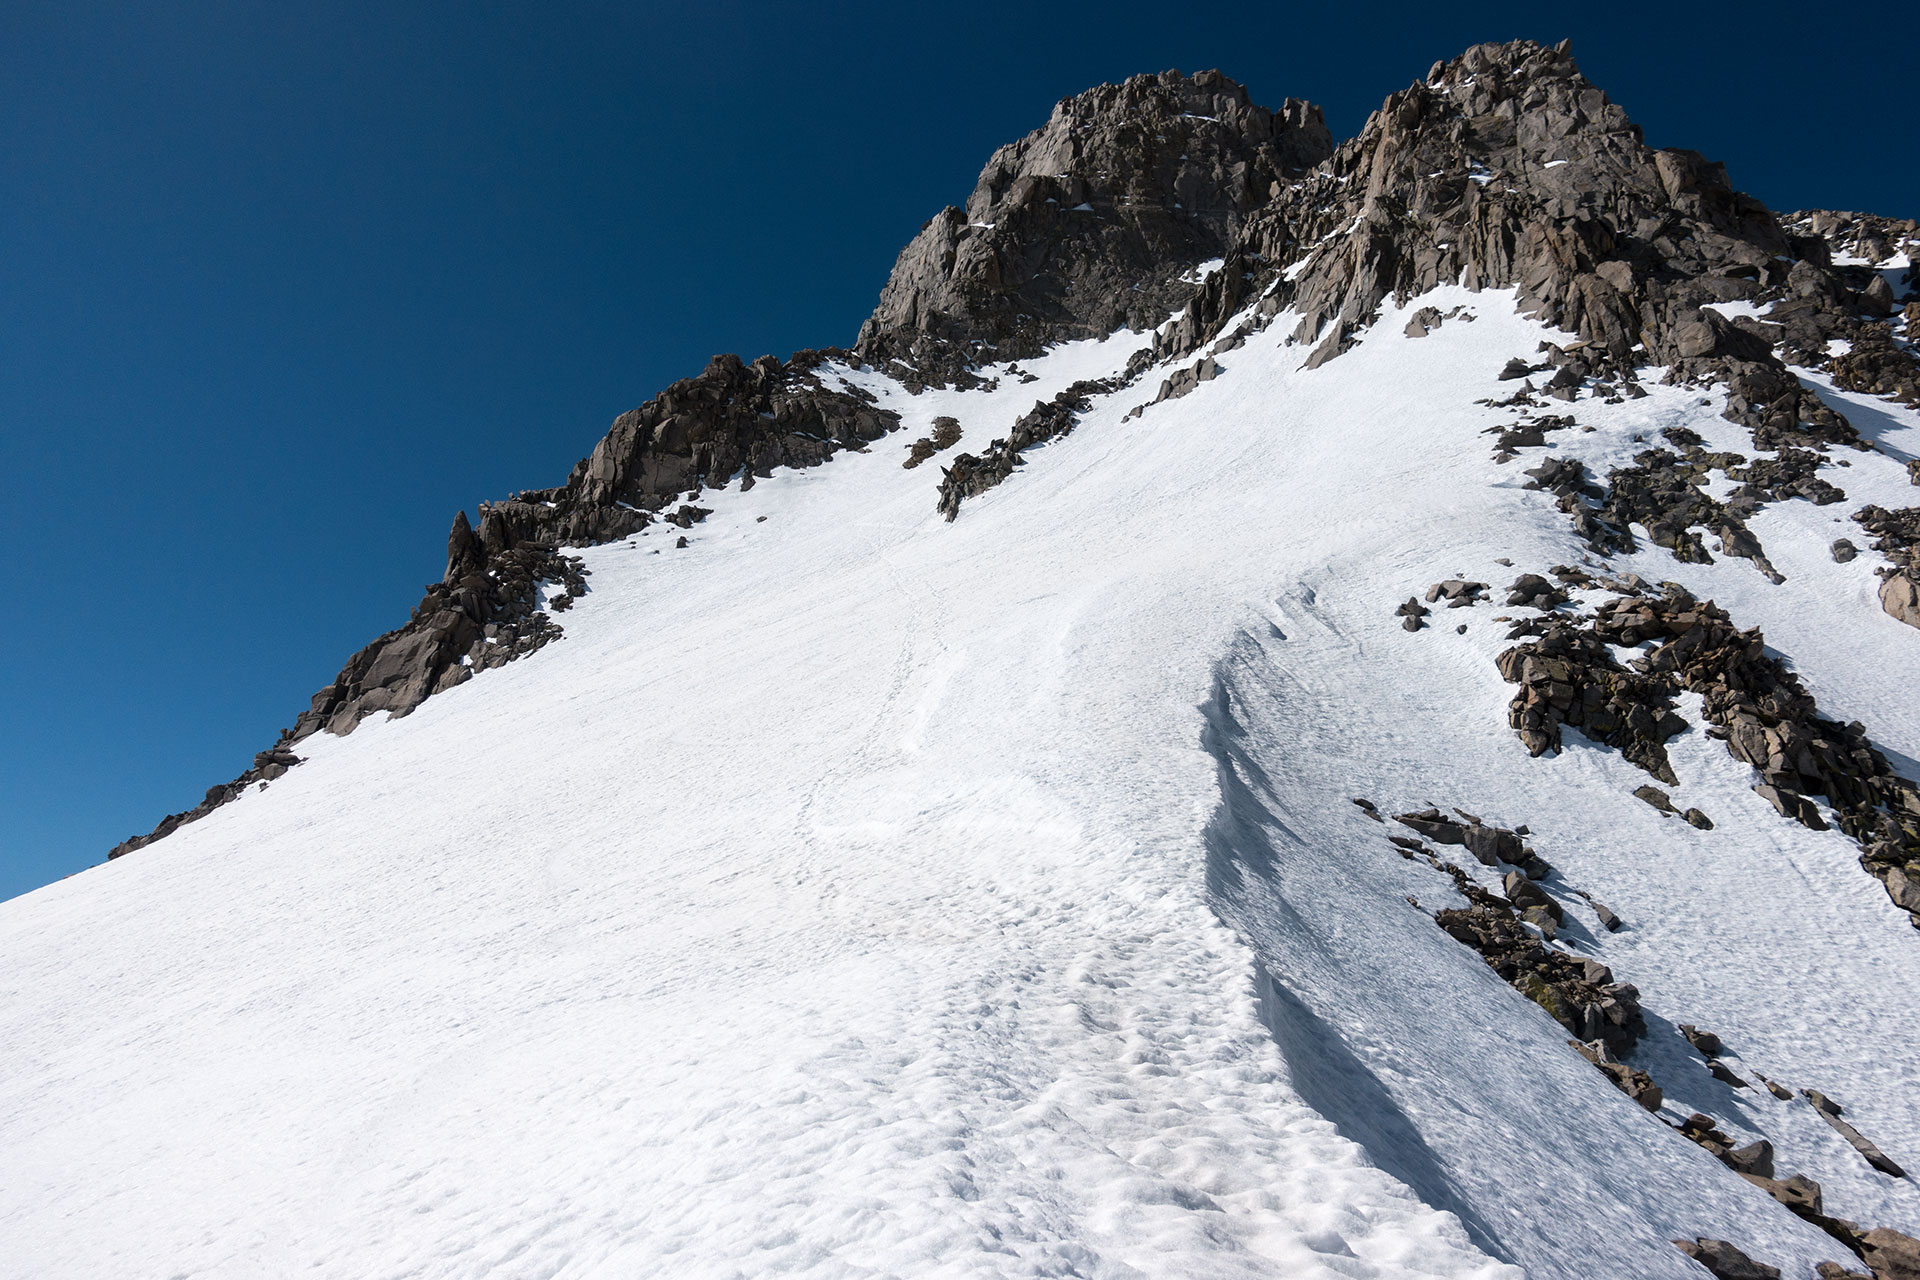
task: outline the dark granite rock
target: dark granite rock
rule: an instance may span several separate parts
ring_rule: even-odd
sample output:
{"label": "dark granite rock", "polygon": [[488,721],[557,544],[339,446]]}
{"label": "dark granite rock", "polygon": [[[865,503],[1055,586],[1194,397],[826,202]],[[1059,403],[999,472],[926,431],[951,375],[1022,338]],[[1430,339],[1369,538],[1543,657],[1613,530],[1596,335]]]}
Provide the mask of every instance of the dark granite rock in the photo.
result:
{"label": "dark granite rock", "polygon": [[1920,1241],[1909,1235],[1889,1228],[1876,1228],[1865,1233],[1860,1239],[1860,1256],[1867,1264],[1876,1280],[1920,1280]]}
{"label": "dark granite rock", "polygon": [[1650,785],[1643,785],[1636,788],[1633,793],[1638,798],[1663,813],[1672,814],[1676,812],[1667,793]]}
{"label": "dark granite rock", "polygon": [[1780,1280],[1782,1273],[1777,1267],[1757,1262],[1727,1241],[1708,1238],[1697,1238],[1691,1241],[1677,1239],[1674,1244],[1718,1280]]}
{"label": "dark granite rock", "polygon": [[[1528,930],[1510,902],[1485,891],[1453,868],[1456,886],[1470,903],[1466,908],[1440,910],[1433,915],[1437,924],[1452,937],[1478,951],[1496,974],[1540,1006],[1580,1041],[1598,1041],[1610,1055],[1626,1054],[1645,1030],[1636,988],[1626,984],[1594,982],[1581,961]],[[1547,903],[1552,902],[1531,883],[1516,876],[1508,878]],[[1538,907],[1545,919],[1557,919],[1556,908]]]}
{"label": "dark granite rock", "polygon": [[[1811,796],[1824,796],[1839,816],[1840,826],[1863,847],[1862,865],[1885,884],[1890,899],[1920,926],[1920,786],[1896,774],[1857,722],[1845,725],[1822,718],[1811,695],[1788,667],[1767,651],[1760,632],[1735,629],[1723,610],[1677,591],[1662,598],[1622,597],[1606,601],[1586,623],[1555,622],[1539,640],[1504,651],[1496,661],[1504,678],[1521,687],[1510,704],[1509,723],[1534,755],[1559,748],[1559,725],[1570,723],[1671,785],[1674,780],[1663,749],[1665,740],[1685,726],[1670,708],[1683,690],[1701,695],[1707,718],[1731,755],[1761,773],[1754,790],[1784,816],[1817,830],[1828,825]],[[1613,657],[1614,646],[1656,646],[1626,669]]]}
{"label": "dark granite rock", "polygon": [[1870,1272],[1858,1271],[1829,1260],[1816,1264],[1815,1273],[1817,1280],[1876,1280]]}
{"label": "dark granite rock", "polygon": [[1803,1094],[1815,1109],[1862,1157],[1873,1168],[1894,1178],[1906,1177],[1904,1169],[1842,1118],[1843,1108],[1818,1091],[1802,1090]]}
{"label": "dark granite rock", "polygon": [[1444,320],[1437,308],[1429,306],[1418,309],[1410,319],[1404,328],[1405,335],[1412,338],[1422,338],[1439,329]]}
{"label": "dark granite rock", "polygon": [[1769,1141],[1762,1139],[1731,1150],[1726,1161],[1736,1172],[1770,1178],[1774,1175],[1774,1153],[1772,1145]]}
{"label": "dark granite rock", "polygon": [[950,521],[956,519],[963,499],[979,495],[1005,481],[1021,463],[1021,451],[1034,445],[1064,436],[1073,430],[1079,415],[1090,407],[1091,397],[1114,389],[1113,382],[1088,380],[1075,383],[1049,401],[1036,402],[1034,408],[1017,420],[1007,437],[994,440],[982,455],[960,454],[944,472],[936,507]]}
{"label": "dark granite rock", "polygon": [[911,469],[957,443],[961,437],[961,427],[957,420],[949,416],[935,417],[931,434],[913,442],[909,450],[909,457],[903,464],[904,468]]}
{"label": "dark granite rock", "polygon": [[930,221],[901,254],[857,345],[871,363],[932,383],[956,380],[978,361],[1035,356],[1047,343],[1157,325],[1194,296],[1193,266],[1226,255],[1275,185],[1290,182],[1327,157],[1333,143],[1318,108],[1291,98],[1276,112],[1253,104],[1242,87],[1214,71],[1187,76],[1169,72],[1107,85],[1059,102],[1046,126],[993,154],[963,208],[947,208]]}

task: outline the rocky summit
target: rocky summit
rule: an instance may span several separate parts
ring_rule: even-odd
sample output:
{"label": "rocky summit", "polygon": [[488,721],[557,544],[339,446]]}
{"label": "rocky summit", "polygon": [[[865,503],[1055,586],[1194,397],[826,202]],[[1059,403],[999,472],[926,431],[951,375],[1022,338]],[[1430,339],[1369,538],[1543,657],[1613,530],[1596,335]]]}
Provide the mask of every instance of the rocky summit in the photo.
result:
{"label": "rocky summit", "polygon": [[[108,853],[113,865],[0,907],[6,964],[19,981],[4,1139],[27,1173],[0,1197],[0,1235],[32,1274],[1455,1276],[1920,1277],[1920,697],[1905,677],[1920,654],[1920,225],[1861,212],[1768,209],[1704,154],[1656,147],[1561,46],[1512,41],[1437,62],[1338,143],[1311,102],[1261,106],[1221,72],[1146,74],[1067,98],[909,240],[852,345],[711,363],[619,418],[565,479],[455,516],[444,571],[404,623],[361,649],[241,776]],[[243,1133],[275,1158],[229,1175],[211,1155]],[[136,1141],[115,1115],[204,1098]],[[125,1233],[81,1242],[63,1224],[110,1204]]]}

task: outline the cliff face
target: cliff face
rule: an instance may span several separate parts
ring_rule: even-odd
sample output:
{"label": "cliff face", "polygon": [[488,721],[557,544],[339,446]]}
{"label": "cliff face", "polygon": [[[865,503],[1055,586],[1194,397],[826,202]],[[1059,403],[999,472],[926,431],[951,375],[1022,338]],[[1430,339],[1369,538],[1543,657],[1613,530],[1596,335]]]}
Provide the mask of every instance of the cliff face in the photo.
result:
{"label": "cliff face", "polygon": [[[1027,358],[1058,342],[1155,328],[1153,346],[1127,367],[1129,379],[1207,348],[1213,354],[1165,374],[1157,398],[1182,394],[1218,371],[1216,358],[1285,311],[1314,366],[1340,355],[1386,299],[1405,299],[1447,282],[1477,289],[1517,285],[1525,310],[1581,336],[1583,348],[1550,356],[1556,397],[1586,379],[1630,391],[1640,366],[1729,384],[1731,416],[1767,444],[1857,445],[1856,433],[1788,372],[1779,355],[1831,369],[1844,385],[1916,399],[1912,352],[1892,339],[1893,292],[1862,252],[1894,253],[1912,225],[1822,213],[1779,220],[1696,152],[1650,149],[1623,110],[1580,74],[1566,45],[1478,45],[1385,101],[1357,137],[1335,148],[1317,106],[1293,99],[1269,111],[1220,73],[1142,75],[1061,101],[1043,127],[994,153],[964,206],[942,210],[902,252],[855,346],[745,362],[728,355],[620,418],[561,486],[482,505],[478,530],[456,517],[443,581],[429,586],[409,622],[358,652],[252,769],[109,855],[131,851],[299,762],[293,745],[319,730],[343,735],[378,710],[399,716],[481,670],[532,652],[562,633],[550,614],[586,588],[579,566],[556,550],[631,537],[657,521],[696,522],[701,490],[817,464],[886,435],[899,417],[829,371],[832,364],[875,367],[909,388],[975,384],[982,364]],[[955,458],[937,499],[951,519],[964,499],[1011,476],[1024,446],[1072,429],[1070,396],[985,453]],[[1920,581],[1897,544],[1888,611],[1920,622]],[[1714,512],[1714,526],[1743,546],[1745,509]],[[1774,303],[1766,326],[1721,311],[1760,298]]]}
{"label": "cliff face", "polygon": [[948,207],[928,223],[902,253],[860,338],[859,351],[881,366],[893,361],[927,381],[956,376],[973,359],[1027,358],[1053,342],[1153,327],[1192,293],[1183,277],[1194,265],[1225,254],[1258,209],[1331,153],[1331,139],[1318,107],[1291,98],[1275,113],[1250,102],[1245,89],[1213,71],[1189,78],[1170,72],[1105,86],[1060,102],[1045,127],[993,154],[964,207]]}

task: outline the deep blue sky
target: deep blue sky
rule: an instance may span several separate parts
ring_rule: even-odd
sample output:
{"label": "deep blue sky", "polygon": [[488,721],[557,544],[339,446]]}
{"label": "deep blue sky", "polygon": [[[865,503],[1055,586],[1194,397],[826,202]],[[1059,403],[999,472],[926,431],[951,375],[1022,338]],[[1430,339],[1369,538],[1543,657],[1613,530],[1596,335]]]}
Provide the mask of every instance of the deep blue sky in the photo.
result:
{"label": "deep blue sky", "polygon": [[10,0],[0,11],[0,468],[10,606],[0,640],[0,898],[98,863],[108,847],[243,769],[357,647],[398,622],[441,568],[454,510],[520,488],[559,483],[614,417],[725,349],[751,355],[851,342],[899,247],[942,205],[962,200],[990,150],[1041,124],[1058,97],[1144,70],[1222,68],[1270,105],[1291,94],[1321,102],[1337,137],[1350,136],[1383,97],[1479,39],[1572,37],[1582,66],[1663,145],[1691,146],[1727,162],[1735,181],[1779,209],[1814,204],[1920,216],[1911,95],[1894,81],[1890,48],[1857,44],[1848,24],[1749,9],[1723,30],[1690,7],[1485,6],[1468,18],[1420,7],[1154,4],[768,5],[75,3]]}

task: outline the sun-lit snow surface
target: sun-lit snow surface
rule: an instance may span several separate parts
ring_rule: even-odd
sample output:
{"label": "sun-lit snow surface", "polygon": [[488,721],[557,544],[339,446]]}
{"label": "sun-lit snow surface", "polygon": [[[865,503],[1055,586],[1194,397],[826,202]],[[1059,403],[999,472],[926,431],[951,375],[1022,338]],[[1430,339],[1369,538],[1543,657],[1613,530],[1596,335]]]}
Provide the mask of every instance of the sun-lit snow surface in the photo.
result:
{"label": "sun-lit snow surface", "polygon": [[[1675,743],[1676,796],[1719,824],[1702,834],[1631,798],[1645,774],[1571,736],[1563,756],[1533,762],[1506,728],[1492,607],[1436,612],[1432,631],[1402,632],[1393,605],[1454,571],[1495,583],[1582,557],[1553,501],[1489,459],[1498,369],[1541,339],[1507,294],[1445,290],[1388,313],[1357,349],[1308,374],[1284,316],[1193,393],[1123,422],[1160,376],[1113,395],[950,526],[933,513],[934,471],[901,469],[906,443],[952,413],[975,450],[1068,381],[1118,370],[1142,338],[1073,345],[988,393],[907,395],[869,372],[847,374],[903,414],[905,429],[864,454],[701,499],[716,511],[679,551],[661,534],[587,552],[594,590],[565,616],[566,641],[431,700],[409,718],[307,743],[309,764],[130,858],[0,906],[0,1255],[26,1276],[1516,1276],[1698,1276],[1668,1239],[1718,1235],[1799,1274],[1840,1249],[1636,1107],[1566,1047],[1564,1032],[1413,907],[1457,902],[1444,876],[1395,856],[1348,796],[1396,809],[1433,802],[1532,827],[1570,909],[1566,940],[1641,987],[1651,1023],[1641,1055],[1672,1101],[1776,1142],[1780,1169],[1820,1179],[1833,1214],[1920,1229],[1920,1196],[1867,1167],[1803,1104],[1727,1093],[1671,1029],[1684,1019],[1722,1034],[1736,1068],[1828,1092],[1896,1160],[1920,1167],[1920,940],[1840,838],[1787,824],[1748,791],[1749,773],[1697,730]],[[1621,565],[1709,592],[1791,655],[1829,714],[1860,717],[1894,751],[1920,756],[1920,701],[1907,681],[1920,636],[1879,612],[1869,554],[1835,567],[1824,550],[1859,503],[1909,504],[1898,462],[1864,453],[1825,473],[1850,493],[1842,507],[1780,504],[1751,522],[1788,582],[1773,588],[1745,561],[1682,567],[1655,548]],[[1553,436],[1557,452],[1624,460],[1672,422],[1740,447],[1699,393],[1659,388],[1649,400],[1577,410],[1601,430]],[[1914,416],[1846,402],[1855,422],[1899,451],[1920,452]],[[1429,303],[1478,315],[1408,341],[1404,312]],[[1585,888],[1630,922],[1609,936],[1563,890]]]}

